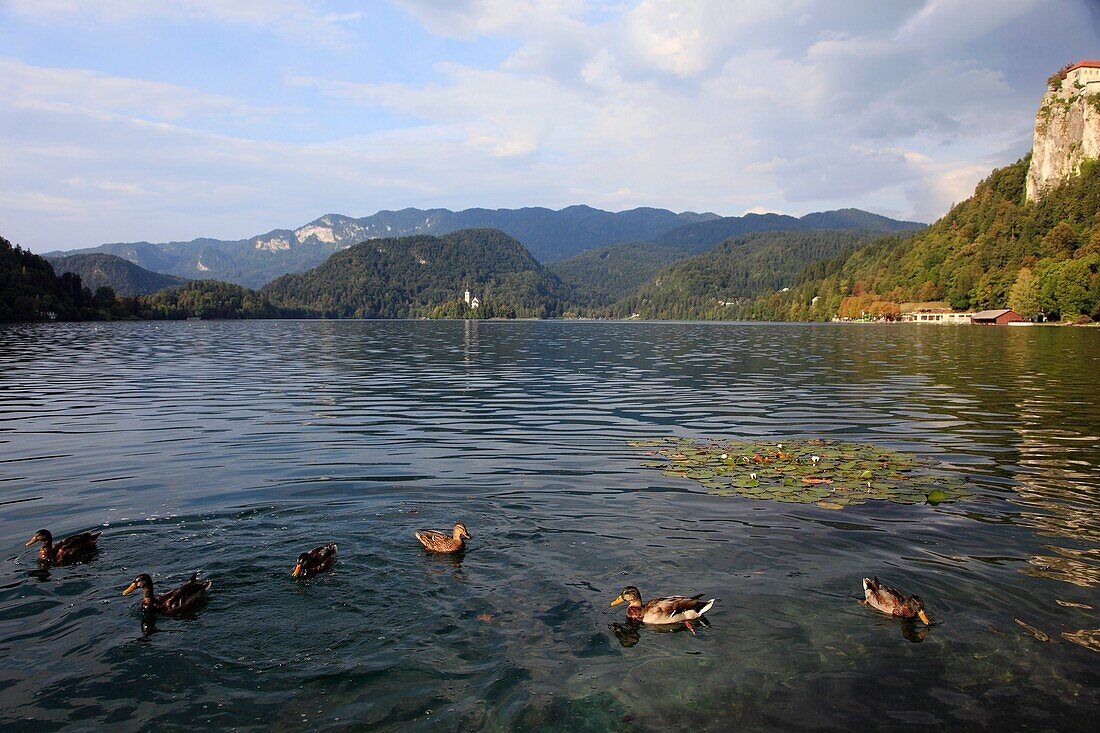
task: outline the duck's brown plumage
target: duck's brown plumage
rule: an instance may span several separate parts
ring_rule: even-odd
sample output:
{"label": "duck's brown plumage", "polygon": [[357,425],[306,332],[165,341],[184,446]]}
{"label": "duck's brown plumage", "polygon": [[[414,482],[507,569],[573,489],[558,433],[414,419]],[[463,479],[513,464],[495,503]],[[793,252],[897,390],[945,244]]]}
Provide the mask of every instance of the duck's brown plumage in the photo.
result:
{"label": "duck's brown plumage", "polygon": [[331,570],[336,560],[337,552],[337,546],[334,542],[326,545],[317,547],[299,555],[292,574],[296,577],[309,577]]}
{"label": "duck's brown plumage", "polygon": [[456,523],[450,535],[442,531],[434,530],[420,530],[415,532],[415,536],[427,550],[435,552],[450,553],[462,551],[465,547],[464,539],[471,539],[470,535],[463,523]]}
{"label": "duck's brown plumage", "polygon": [[875,578],[863,578],[863,585],[865,596],[863,603],[891,616],[908,619],[919,618],[923,623],[931,625],[922,599],[916,595],[909,596]]}
{"label": "duck's brown plumage", "polygon": [[25,547],[39,542],[43,543],[38,556],[40,560],[57,564],[61,564],[83,560],[95,555],[97,548],[97,540],[101,536],[100,532],[86,531],[66,538],[54,544],[52,534],[47,530],[41,529],[25,543]]}
{"label": "duck's brown plumage", "polygon": [[135,578],[134,582],[122,592],[124,596],[139,588],[143,590],[142,611],[172,616],[193,612],[206,601],[212,584],[210,580],[201,580],[197,578],[198,573],[193,573],[190,579],[178,587],[158,597],[154,594],[152,578],[144,573]]}
{"label": "duck's brown plumage", "polygon": [[644,604],[637,587],[627,585],[612,603],[613,606],[624,601],[628,603],[627,617],[646,624],[663,624],[686,623],[701,617],[709,611],[716,599],[702,600],[703,593],[692,597],[674,596],[655,598]]}

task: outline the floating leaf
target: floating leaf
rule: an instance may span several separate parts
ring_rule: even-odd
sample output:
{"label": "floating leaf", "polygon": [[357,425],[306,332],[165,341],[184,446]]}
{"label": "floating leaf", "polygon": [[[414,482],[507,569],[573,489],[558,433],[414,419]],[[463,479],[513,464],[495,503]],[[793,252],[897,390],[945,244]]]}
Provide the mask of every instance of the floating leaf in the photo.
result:
{"label": "floating leaf", "polygon": [[938,504],[945,501],[949,498],[947,493],[940,489],[933,489],[927,496],[927,501],[932,504]]}
{"label": "floating leaf", "polygon": [[1050,642],[1051,640],[1050,636],[1044,632],[1018,618],[1014,618],[1015,622],[1031,634],[1036,640],[1043,642]]}
{"label": "floating leaf", "polygon": [[1074,632],[1062,632],[1062,636],[1069,641],[1090,650],[1100,652],[1100,629],[1084,629]]}

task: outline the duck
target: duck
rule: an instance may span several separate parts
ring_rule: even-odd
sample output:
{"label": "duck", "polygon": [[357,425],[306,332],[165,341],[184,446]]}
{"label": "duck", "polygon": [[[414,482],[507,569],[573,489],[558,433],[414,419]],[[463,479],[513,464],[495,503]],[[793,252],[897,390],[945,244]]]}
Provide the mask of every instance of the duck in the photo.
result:
{"label": "duck", "polygon": [[465,525],[460,522],[455,524],[450,536],[445,531],[429,530],[420,530],[415,532],[415,536],[426,549],[433,552],[446,553],[454,553],[463,551],[466,547],[464,539],[472,539]]}
{"label": "duck", "polygon": [[908,619],[918,618],[927,626],[933,625],[927,614],[924,601],[920,596],[915,595],[909,596],[879,580],[876,576],[872,578],[863,578],[863,586],[865,598],[861,603],[893,617]]}
{"label": "duck", "polygon": [[66,538],[54,545],[52,533],[45,529],[39,529],[24,545],[28,547],[36,543],[42,543],[38,556],[41,561],[61,564],[83,560],[95,554],[98,549],[96,543],[102,532],[86,531]]}
{"label": "duck", "polygon": [[628,603],[627,614],[628,618],[648,625],[665,625],[683,623],[694,636],[695,630],[690,621],[702,618],[713,606],[717,599],[702,600],[703,593],[692,597],[680,596],[672,596],[655,598],[644,604],[640,592],[636,586],[626,586],[610,605],[615,606],[624,602]]}
{"label": "duck", "polygon": [[154,594],[152,577],[145,573],[138,575],[130,585],[123,591],[122,595],[127,595],[137,589],[142,589],[144,594],[141,606],[143,612],[154,613],[171,616],[181,615],[194,611],[206,601],[212,584],[210,580],[199,580],[197,571],[188,580],[178,587],[158,597]]}
{"label": "duck", "polygon": [[293,577],[311,577],[331,569],[336,561],[337,546],[334,542],[329,544],[317,547],[307,552],[301,553],[298,557],[292,573]]}

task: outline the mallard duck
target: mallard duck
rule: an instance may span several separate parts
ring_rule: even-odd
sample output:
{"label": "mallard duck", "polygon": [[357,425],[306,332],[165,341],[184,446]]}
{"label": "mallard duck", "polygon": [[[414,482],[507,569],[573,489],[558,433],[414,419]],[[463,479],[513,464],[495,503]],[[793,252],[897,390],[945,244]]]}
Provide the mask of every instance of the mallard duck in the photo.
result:
{"label": "mallard duck", "polygon": [[205,602],[212,584],[210,580],[198,580],[196,571],[184,584],[158,597],[154,595],[152,577],[144,573],[137,576],[133,582],[121,594],[127,595],[140,587],[143,591],[142,611],[172,616],[188,613],[195,610]]}
{"label": "mallard duck", "polygon": [[710,610],[715,602],[713,598],[707,601],[701,600],[703,593],[692,597],[676,596],[664,597],[651,599],[648,603],[643,603],[639,590],[632,585],[623,588],[618,597],[611,603],[611,607],[623,602],[628,602],[627,614],[628,618],[647,624],[656,625],[663,625],[683,623],[694,635],[695,631],[691,621],[700,618]]}
{"label": "mallard duck", "polygon": [[461,551],[465,549],[464,539],[472,539],[463,523],[456,523],[450,535],[442,531],[432,530],[420,530],[415,532],[415,536],[427,550],[442,553],[452,553]]}
{"label": "mallard duck", "polygon": [[95,554],[98,549],[96,543],[102,533],[88,531],[68,537],[54,545],[52,533],[45,529],[39,529],[24,545],[28,547],[38,542],[42,543],[38,557],[43,561],[60,564],[86,559]]}
{"label": "mallard duck", "polygon": [[910,619],[918,618],[925,624],[930,626],[931,622],[926,612],[923,599],[916,595],[908,596],[875,578],[863,578],[863,584],[865,599],[862,603],[894,617]]}
{"label": "mallard duck", "polygon": [[317,547],[307,552],[301,553],[298,557],[292,575],[296,577],[309,577],[330,570],[336,562],[337,546],[334,542],[327,545]]}

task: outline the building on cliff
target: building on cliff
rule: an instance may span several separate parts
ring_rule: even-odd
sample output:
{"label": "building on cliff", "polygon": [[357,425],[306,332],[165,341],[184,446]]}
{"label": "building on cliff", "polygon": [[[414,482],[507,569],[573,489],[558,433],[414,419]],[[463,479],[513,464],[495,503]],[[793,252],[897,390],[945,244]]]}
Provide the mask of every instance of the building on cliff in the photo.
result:
{"label": "building on cliff", "polygon": [[1084,60],[1068,66],[1050,78],[1048,90],[1044,96],[1036,117],[1031,161],[1026,180],[1026,196],[1028,201],[1037,201],[1047,192],[1065,180],[1078,174],[1084,161],[1100,159],[1100,60]]}
{"label": "building on cliff", "polygon": [[1065,70],[1065,77],[1062,83],[1062,90],[1063,96],[1068,98],[1073,90],[1077,90],[1082,95],[1100,93],[1100,60],[1083,60],[1072,65]]}

